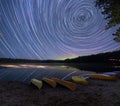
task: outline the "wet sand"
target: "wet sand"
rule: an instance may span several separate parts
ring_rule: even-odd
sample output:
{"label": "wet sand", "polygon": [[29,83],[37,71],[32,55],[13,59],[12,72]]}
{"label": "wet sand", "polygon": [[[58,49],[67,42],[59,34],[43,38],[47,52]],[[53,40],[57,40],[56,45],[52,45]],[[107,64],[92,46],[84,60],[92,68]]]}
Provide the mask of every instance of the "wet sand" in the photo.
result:
{"label": "wet sand", "polygon": [[70,90],[64,87],[58,85],[56,88],[52,88],[49,86],[45,84],[44,85],[42,89],[38,90],[37,88],[30,84],[25,84],[18,82],[0,82],[0,106],[108,106],[106,105],[113,106],[120,106],[120,79],[119,79],[116,81],[109,81],[91,80],[89,78],[89,85],[83,85],[77,84],[78,86],[77,90],[73,91]]}

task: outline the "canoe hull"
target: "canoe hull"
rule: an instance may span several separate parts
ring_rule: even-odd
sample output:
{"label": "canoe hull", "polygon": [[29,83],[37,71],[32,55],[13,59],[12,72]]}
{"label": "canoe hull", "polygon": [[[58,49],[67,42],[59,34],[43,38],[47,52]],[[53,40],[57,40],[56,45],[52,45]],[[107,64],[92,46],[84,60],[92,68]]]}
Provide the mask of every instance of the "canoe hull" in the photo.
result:
{"label": "canoe hull", "polygon": [[42,81],[35,79],[31,79],[31,83],[37,87],[39,89],[41,89],[43,85]]}
{"label": "canoe hull", "polygon": [[70,89],[70,90],[74,90],[73,91],[77,89],[77,85],[75,83],[68,81],[63,80],[56,78],[50,78],[53,80],[57,83],[58,83]]}
{"label": "canoe hull", "polygon": [[90,79],[103,80],[112,80],[110,81],[115,80],[118,78],[116,76],[112,76],[101,74],[93,74],[95,75],[90,75]]}
{"label": "canoe hull", "polygon": [[74,82],[86,85],[88,84],[88,81],[83,78],[79,76],[72,76],[72,79]]}
{"label": "canoe hull", "polygon": [[55,88],[57,84],[56,83],[54,80],[44,77],[42,80],[48,84],[52,87]]}
{"label": "canoe hull", "polygon": [[104,72],[104,74],[108,75],[115,76],[119,78],[120,78],[120,71],[115,71],[111,72]]}

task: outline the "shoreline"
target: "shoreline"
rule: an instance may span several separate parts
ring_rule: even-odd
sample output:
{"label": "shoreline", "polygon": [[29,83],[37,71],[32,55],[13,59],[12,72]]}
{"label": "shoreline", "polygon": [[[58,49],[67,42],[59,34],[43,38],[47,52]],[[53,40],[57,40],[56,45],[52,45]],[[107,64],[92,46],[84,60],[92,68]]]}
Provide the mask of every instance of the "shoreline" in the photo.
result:
{"label": "shoreline", "polygon": [[120,84],[120,80],[119,79],[116,81],[108,81],[94,80],[90,80],[89,78],[89,85],[83,85],[77,84],[78,88],[76,89],[78,90],[72,91],[64,87],[58,85],[56,88],[52,88],[49,86],[45,84],[42,89],[39,90],[35,87],[31,85],[18,82],[0,82],[0,102],[1,106],[9,106],[7,105],[16,106],[14,105],[19,106],[95,106],[107,106],[105,105],[114,106],[119,106],[120,104],[120,92],[119,88]]}

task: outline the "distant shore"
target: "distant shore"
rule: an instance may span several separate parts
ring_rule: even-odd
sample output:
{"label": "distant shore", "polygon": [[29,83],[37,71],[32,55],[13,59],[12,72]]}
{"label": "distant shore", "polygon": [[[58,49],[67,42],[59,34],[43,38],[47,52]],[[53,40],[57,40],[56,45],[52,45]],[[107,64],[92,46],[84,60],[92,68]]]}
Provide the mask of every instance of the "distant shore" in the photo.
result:
{"label": "distant shore", "polygon": [[98,72],[103,72],[116,71],[120,71],[120,67],[119,63],[108,63],[102,62],[100,63],[77,63],[73,64],[75,63],[71,64],[73,63],[69,64],[66,64],[66,65],[74,67],[78,69],[91,71]]}
{"label": "distant shore", "polygon": [[66,58],[65,60],[41,60],[29,59],[13,58],[0,58],[0,63],[0,68],[7,68],[2,66],[1,65],[2,64],[30,64],[41,65],[45,65],[43,66],[49,65],[53,66],[58,65],[60,66],[61,65],[74,67],[81,70],[93,71],[98,72],[116,71],[119,71],[120,69],[120,64],[119,66],[120,60],[120,50],[116,51],[110,52],[95,54],[86,56],[79,56],[75,58],[71,58],[73,59]]}
{"label": "distant shore", "polygon": [[35,65],[38,66],[36,65],[40,66],[38,65],[48,66],[46,65],[51,66],[65,66],[72,67],[76,68],[80,70],[92,71],[97,72],[101,72],[116,71],[120,71],[120,67],[119,63],[27,63],[21,62],[23,63],[0,63],[0,68],[8,68],[4,65],[17,65],[22,64],[26,65],[26,64],[31,65]]}

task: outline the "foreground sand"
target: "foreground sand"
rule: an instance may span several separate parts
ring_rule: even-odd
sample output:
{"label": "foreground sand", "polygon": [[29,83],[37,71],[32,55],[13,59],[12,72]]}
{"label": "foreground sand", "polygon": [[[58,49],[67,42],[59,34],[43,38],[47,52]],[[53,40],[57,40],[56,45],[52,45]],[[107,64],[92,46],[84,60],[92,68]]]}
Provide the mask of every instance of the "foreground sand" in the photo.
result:
{"label": "foreground sand", "polygon": [[32,85],[23,84],[18,82],[12,82],[0,83],[0,106],[108,106],[106,105],[113,106],[120,106],[120,80],[114,81],[101,81],[89,80],[89,85],[87,86],[82,85],[78,84],[78,89],[75,91],[71,91],[68,89],[64,87],[62,87],[58,85],[57,88],[52,88],[47,85],[46,85],[40,90],[39,90],[35,87]]}

